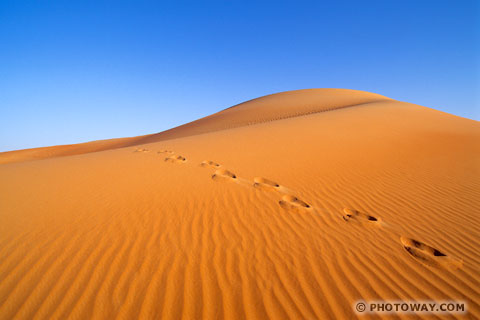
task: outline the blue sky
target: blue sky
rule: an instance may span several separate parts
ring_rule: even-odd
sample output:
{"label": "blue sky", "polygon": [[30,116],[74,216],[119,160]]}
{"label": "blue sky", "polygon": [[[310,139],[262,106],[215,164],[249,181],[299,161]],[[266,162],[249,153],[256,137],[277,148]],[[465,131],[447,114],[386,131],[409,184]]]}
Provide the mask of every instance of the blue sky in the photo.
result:
{"label": "blue sky", "polygon": [[476,120],[480,120],[479,73],[479,6],[477,1],[245,1],[17,1],[1,0],[0,5],[0,151],[154,133],[188,122],[252,98],[281,91],[308,88],[347,88],[374,92],[399,100],[415,103]]}

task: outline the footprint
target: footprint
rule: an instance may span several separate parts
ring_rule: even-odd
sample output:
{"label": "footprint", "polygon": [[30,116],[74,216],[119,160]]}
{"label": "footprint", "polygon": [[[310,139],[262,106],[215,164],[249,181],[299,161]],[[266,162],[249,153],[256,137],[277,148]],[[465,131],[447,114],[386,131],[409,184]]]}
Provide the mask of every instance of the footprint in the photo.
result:
{"label": "footprint", "polygon": [[203,162],[199,165],[203,167],[207,167],[209,166],[215,168],[221,167],[219,166],[221,165],[217,163],[209,160],[210,161],[205,161],[207,160],[203,161],[201,161]]}
{"label": "footprint", "polygon": [[151,151],[145,148],[138,148],[133,151],[134,152],[148,152]]}
{"label": "footprint", "polygon": [[281,186],[277,183],[271,180],[265,178],[259,177],[255,177],[253,186],[256,188],[263,189],[277,189],[277,191],[280,187]]}
{"label": "footprint", "polygon": [[237,180],[237,176],[233,173],[225,169],[217,169],[213,175],[212,174],[212,179],[218,181],[235,181]]}
{"label": "footprint", "polygon": [[168,150],[162,150],[157,152],[158,154],[165,153],[172,154],[175,152]]}
{"label": "footprint", "polygon": [[400,240],[405,250],[413,257],[423,263],[429,266],[436,267],[445,266],[452,269],[457,269],[461,267],[463,263],[462,261],[448,256],[437,249],[416,240],[401,236]]}
{"label": "footprint", "polygon": [[290,195],[284,195],[280,201],[279,200],[279,205],[283,208],[287,210],[293,210],[297,211],[301,209],[307,209],[305,210],[311,209],[311,206],[307,203],[301,200],[294,196]]}
{"label": "footprint", "polygon": [[176,156],[170,156],[166,158],[165,159],[166,162],[179,163],[186,162],[186,158],[182,156],[178,155]]}
{"label": "footprint", "polygon": [[351,220],[356,220],[362,222],[372,223],[379,224],[381,221],[381,219],[375,217],[358,211],[353,209],[348,208],[344,208],[343,212],[344,211],[345,215],[342,217],[345,221],[349,222]]}

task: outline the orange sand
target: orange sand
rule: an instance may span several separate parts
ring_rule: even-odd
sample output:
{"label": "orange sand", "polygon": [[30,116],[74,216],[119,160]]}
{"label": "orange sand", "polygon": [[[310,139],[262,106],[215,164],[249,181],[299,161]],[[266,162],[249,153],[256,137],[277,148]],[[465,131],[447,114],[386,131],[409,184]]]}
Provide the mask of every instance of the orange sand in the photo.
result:
{"label": "orange sand", "polygon": [[480,127],[478,122],[366,92],[336,89],[314,89],[281,93],[248,101],[210,116],[164,132],[145,136],[0,153],[0,319],[219,319],[349,319],[356,316],[351,305],[358,300],[460,300],[468,303],[468,318],[480,318],[480,215]]}

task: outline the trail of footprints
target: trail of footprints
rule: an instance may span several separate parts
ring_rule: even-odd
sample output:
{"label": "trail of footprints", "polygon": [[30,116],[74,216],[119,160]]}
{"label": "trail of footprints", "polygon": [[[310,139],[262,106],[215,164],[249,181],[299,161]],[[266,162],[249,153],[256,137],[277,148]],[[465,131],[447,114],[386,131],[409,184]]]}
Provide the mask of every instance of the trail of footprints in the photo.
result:
{"label": "trail of footprints", "polygon": [[164,161],[174,163],[180,163],[185,162],[187,161],[185,157],[178,155],[173,155],[165,158]]}
{"label": "trail of footprints", "polygon": [[365,213],[352,209],[348,208],[344,208],[344,211],[345,215],[341,217],[347,222],[351,221],[352,220],[358,221],[364,223],[371,223],[379,225],[380,223],[380,219]]}
{"label": "trail of footprints", "polygon": [[[439,250],[420,241],[402,236],[400,236],[400,242],[407,253],[416,260],[426,265],[433,267],[446,267],[452,269],[458,269],[463,265],[463,261],[446,255]],[[342,218],[347,222],[352,222],[354,221],[369,225],[382,226],[383,224],[381,219],[365,213],[349,208],[344,208],[344,214]]]}
{"label": "trail of footprints", "polygon": [[[412,257],[418,261],[428,266],[435,267],[446,267],[451,269],[455,269],[459,268],[463,265],[463,261],[449,256],[431,246],[416,240],[402,236],[400,236],[400,242],[405,251]],[[306,202],[291,194],[288,189],[276,182],[262,177],[255,177],[252,186],[257,189],[268,191],[276,191],[282,195],[278,203],[280,207],[286,210],[298,213],[312,211],[313,207]],[[348,223],[359,223],[363,225],[380,227],[384,225],[381,219],[366,213],[350,208],[344,208],[342,219]],[[211,177],[213,181],[234,182],[239,182],[240,178],[233,172],[222,167],[219,163],[209,160],[205,160],[200,163],[200,167],[216,169]],[[172,150],[161,150],[156,153],[166,155],[165,162],[176,163],[183,163],[188,160],[183,156],[177,155]],[[143,148],[137,148],[133,152],[150,152],[150,150]]]}
{"label": "trail of footprints", "polygon": [[458,269],[463,265],[463,261],[452,257],[448,256],[437,249],[419,241],[402,236],[401,235],[400,240],[404,248],[412,257],[421,262],[429,266],[436,267],[446,267],[452,269]]}

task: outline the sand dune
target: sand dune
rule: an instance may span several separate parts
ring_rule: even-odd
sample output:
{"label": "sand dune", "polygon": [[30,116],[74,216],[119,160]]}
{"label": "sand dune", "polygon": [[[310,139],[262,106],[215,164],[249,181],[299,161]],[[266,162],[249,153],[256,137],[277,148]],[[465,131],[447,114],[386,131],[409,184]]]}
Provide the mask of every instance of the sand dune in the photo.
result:
{"label": "sand dune", "polygon": [[180,127],[146,136],[2,153],[0,169],[0,319],[137,319],[354,319],[353,302],[360,300],[465,300],[469,314],[445,317],[480,318],[480,218],[477,213],[480,206],[480,127],[478,122],[370,93],[336,89],[318,89],[287,92],[254,99]]}
{"label": "sand dune", "polygon": [[367,103],[392,100],[381,95],[354,90],[338,89],[307,89],[274,94],[251,100],[229,108],[209,116],[178,127],[155,134],[135,137],[95,141],[86,143],[20,150],[0,153],[0,164],[5,163],[81,154],[144,144],[154,142],[228,129],[254,124],[272,121],[342,108],[355,106]]}

